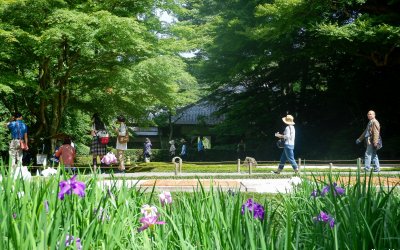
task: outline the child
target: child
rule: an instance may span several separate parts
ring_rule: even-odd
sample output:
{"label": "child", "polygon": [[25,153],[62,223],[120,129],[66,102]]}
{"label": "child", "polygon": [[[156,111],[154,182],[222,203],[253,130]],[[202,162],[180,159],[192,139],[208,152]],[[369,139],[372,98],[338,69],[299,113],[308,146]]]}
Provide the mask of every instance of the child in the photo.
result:
{"label": "child", "polygon": [[62,146],[56,151],[55,155],[56,157],[60,157],[61,155],[61,159],[64,165],[66,170],[70,170],[75,171],[74,164],[74,159],[76,154],[75,149],[72,145],[71,147],[71,139],[69,138],[65,138]]}

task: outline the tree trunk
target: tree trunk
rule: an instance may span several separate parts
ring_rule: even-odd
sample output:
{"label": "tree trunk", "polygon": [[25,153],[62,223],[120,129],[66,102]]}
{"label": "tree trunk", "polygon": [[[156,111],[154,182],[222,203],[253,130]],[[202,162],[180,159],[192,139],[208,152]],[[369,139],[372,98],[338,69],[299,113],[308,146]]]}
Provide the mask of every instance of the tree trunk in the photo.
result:
{"label": "tree trunk", "polygon": [[169,141],[172,140],[173,134],[173,127],[172,118],[172,114],[170,110],[168,113],[169,132]]}

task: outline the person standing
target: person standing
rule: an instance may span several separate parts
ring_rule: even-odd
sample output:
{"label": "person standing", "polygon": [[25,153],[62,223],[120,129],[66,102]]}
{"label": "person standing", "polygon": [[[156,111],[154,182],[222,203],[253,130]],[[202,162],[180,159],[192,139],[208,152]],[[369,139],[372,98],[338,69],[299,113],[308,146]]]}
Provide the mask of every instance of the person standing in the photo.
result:
{"label": "person standing", "polygon": [[147,138],[145,140],[144,146],[144,150],[143,150],[145,162],[150,162],[151,150],[152,145],[150,140],[151,139]]}
{"label": "person standing", "polygon": [[170,146],[169,151],[170,157],[175,157],[176,151],[175,142],[174,140],[170,140],[169,142]]}
{"label": "person standing", "polygon": [[203,161],[204,159],[204,145],[203,138],[204,140],[203,136],[201,136],[198,138],[197,147],[199,159],[199,161]]}
{"label": "person standing", "polygon": [[180,156],[182,160],[186,160],[187,154],[187,148],[186,141],[185,139],[181,139],[182,146]]}
{"label": "person standing", "polygon": [[115,128],[115,130],[118,134],[116,145],[117,155],[117,157],[119,161],[119,167],[118,169],[120,173],[124,173],[125,171],[125,162],[124,153],[126,149],[127,151],[127,142],[124,142],[119,139],[122,138],[126,136],[126,133],[128,133],[126,123],[125,125],[125,121],[126,121],[124,116],[121,115],[117,117],[117,123],[119,123],[119,128]]}
{"label": "person standing", "polygon": [[55,153],[56,158],[57,157],[60,157],[64,166],[65,170],[75,172],[76,170],[74,166],[74,159],[76,155],[76,151],[74,147],[71,145],[72,143],[71,139],[67,137],[67,138],[64,139],[63,143]]}
{"label": "person standing", "polygon": [[364,141],[365,141],[366,148],[364,160],[364,167],[365,171],[370,171],[371,161],[375,163],[374,172],[380,172],[380,165],[377,153],[378,148],[380,139],[380,124],[375,117],[376,115],[374,111],[370,110],[367,115],[369,121],[366,128],[361,135],[356,141],[356,145]]}
{"label": "person standing", "polygon": [[[9,144],[9,153],[12,169],[15,169],[17,167],[22,167],[23,150],[29,150],[28,141],[28,129],[26,125],[23,120],[22,114],[18,112],[15,112],[9,121],[4,125],[10,130],[12,139]],[[25,148],[21,148],[21,143],[25,143]]]}
{"label": "person standing", "polygon": [[281,155],[280,162],[277,170],[272,172],[276,174],[280,174],[284,167],[284,165],[287,159],[291,164],[293,169],[296,174],[298,173],[298,166],[294,158],[295,133],[294,123],[294,119],[292,115],[286,115],[286,116],[282,118],[282,121],[288,126],[286,126],[283,134],[278,133],[275,133],[275,137],[282,139],[285,141],[283,151]]}
{"label": "person standing", "polygon": [[96,171],[97,169],[97,158],[99,155],[100,161],[106,153],[106,144],[102,144],[99,139],[99,132],[106,130],[105,124],[104,124],[100,118],[98,113],[95,113],[92,117],[92,125],[91,129],[92,141],[90,149],[90,153],[92,154],[93,162],[93,170]]}

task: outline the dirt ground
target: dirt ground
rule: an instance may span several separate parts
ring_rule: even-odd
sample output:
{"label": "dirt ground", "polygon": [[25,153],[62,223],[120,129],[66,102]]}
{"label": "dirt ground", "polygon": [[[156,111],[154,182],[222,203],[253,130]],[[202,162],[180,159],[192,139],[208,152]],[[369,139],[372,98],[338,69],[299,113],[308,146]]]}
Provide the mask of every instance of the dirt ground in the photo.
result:
{"label": "dirt ground", "polygon": [[[196,187],[199,185],[199,181],[196,179],[189,180],[191,179],[183,180],[185,179],[179,180],[165,180],[159,179],[161,180],[148,180],[141,184],[141,186],[150,186],[150,187],[154,185],[157,186],[172,187],[177,186]],[[212,186],[216,187],[220,186],[225,187],[237,188],[240,186],[240,182],[235,180],[223,179],[218,179],[212,180],[206,179],[204,180],[200,180],[201,185],[205,187],[209,187],[212,183]]]}
{"label": "dirt ground", "polygon": [[[365,180],[368,184],[370,180],[371,180],[373,185],[376,186],[381,186],[379,185],[388,186],[393,186],[400,185],[400,178],[394,177],[374,176],[370,177],[372,178],[370,179],[368,175],[366,178],[360,176],[360,180],[362,184]],[[354,185],[357,181],[357,177],[354,176],[350,177],[341,176],[337,182],[343,185],[345,185],[349,184]],[[316,179],[322,181],[329,182],[329,180],[324,180],[325,177],[318,177],[317,175]]]}

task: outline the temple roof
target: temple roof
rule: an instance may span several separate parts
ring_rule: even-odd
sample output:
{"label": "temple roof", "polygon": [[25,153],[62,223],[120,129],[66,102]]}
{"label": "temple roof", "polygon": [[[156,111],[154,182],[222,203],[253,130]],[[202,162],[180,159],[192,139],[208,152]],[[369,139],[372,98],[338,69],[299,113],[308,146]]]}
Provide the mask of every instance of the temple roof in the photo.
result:
{"label": "temple roof", "polygon": [[177,114],[172,117],[172,123],[180,125],[196,125],[201,124],[214,125],[220,123],[225,118],[222,116],[218,117],[218,116],[214,114],[218,109],[216,105],[207,101],[203,99],[196,103],[187,106],[178,110]]}

